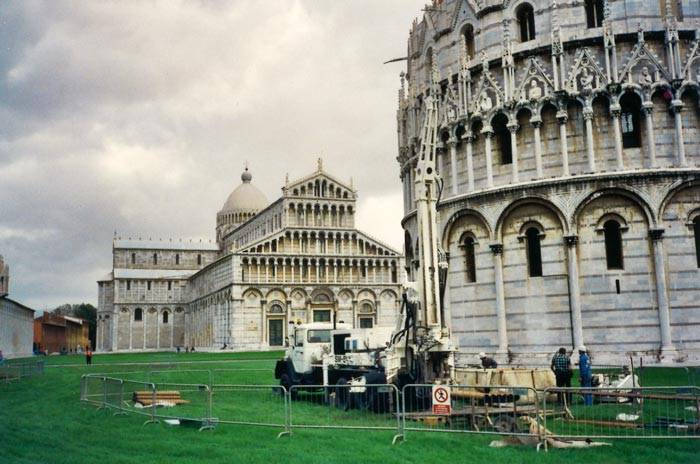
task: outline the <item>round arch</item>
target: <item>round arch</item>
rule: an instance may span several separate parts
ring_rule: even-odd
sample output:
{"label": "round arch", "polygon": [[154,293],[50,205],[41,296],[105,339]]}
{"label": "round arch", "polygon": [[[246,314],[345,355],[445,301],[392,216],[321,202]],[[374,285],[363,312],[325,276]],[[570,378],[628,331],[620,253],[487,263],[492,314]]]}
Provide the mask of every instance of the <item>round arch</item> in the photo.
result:
{"label": "round arch", "polygon": [[532,196],[519,199],[509,204],[501,213],[496,223],[496,226],[493,238],[498,241],[502,241],[502,231],[503,225],[506,219],[515,209],[528,204],[536,204],[544,207],[548,209],[556,215],[562,228],[564,235],[568,235],[571,228],[564,214],[559,207],[547,199],[536,196]]}
{"label": "round arch", "polygon": [[587,196],[577,205],[572,214],[571,219],[574,228],[577,229],[580,214],[588,204],[597,199],[605,196],[616,195],[621,196],[631,201],[639,207],[643,213],[647,222],[649,228],[654,228],[657,224],[657,218],[654,212],[647,202],[635,192],[621,187],[616,187],[597,190],[591,193]]}
{"label": "round arch", "polygon": [[696,187],[700,187],[700,179],[691,179],[679,183],[669,188],[660,204],[659,209],[657,212],[657,218],[662,219],[665,212],[671,200],[680,192],[688,188]]}
{"label": "round arch", "polygon": [[454,224],[461,218],[467,216],[473,216],[477,218],[487,230],[490,240],[493,240],[493,229],[481,212],[475,209],[470,208],[466,208],[458,211],[451,215],[443,227],[441,235],[442,239],[441,240],[443,248],[447,248]]}

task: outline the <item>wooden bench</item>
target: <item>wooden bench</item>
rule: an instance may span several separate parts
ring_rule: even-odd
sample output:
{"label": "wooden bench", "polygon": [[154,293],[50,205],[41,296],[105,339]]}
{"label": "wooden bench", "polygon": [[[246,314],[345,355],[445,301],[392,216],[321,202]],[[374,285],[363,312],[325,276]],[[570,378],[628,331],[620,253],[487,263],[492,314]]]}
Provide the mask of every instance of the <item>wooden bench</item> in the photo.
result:
{"label": "wooden bench", "polygon": [[[176,404],[185,404],[190,402],[187,400],[183,400],[179,391],[155,391],[155,402],[157,403],[164,402]],[[153,391],[134,391],[132,397],[133,402],[142,404],[144,406],[151,406],[154,401],[154,396]]]}

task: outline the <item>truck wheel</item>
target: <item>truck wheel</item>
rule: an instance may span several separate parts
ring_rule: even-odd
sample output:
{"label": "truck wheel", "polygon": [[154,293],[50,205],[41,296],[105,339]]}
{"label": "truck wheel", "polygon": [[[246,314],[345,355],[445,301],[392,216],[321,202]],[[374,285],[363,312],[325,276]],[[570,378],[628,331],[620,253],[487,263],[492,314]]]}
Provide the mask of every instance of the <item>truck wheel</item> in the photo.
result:
{"label": "truck wheel", "polygon": [[348,382],[345,378],[341,378],[336,383],[337,387],[335,389],[335,399],[337,407],[345,411],[349,410],[350,405],[348,400],[349,390],[347,386]]}
{"label": "truck wheel", "polygon": [[290,377],[287,373],[283,373],[280,377],[280,386],[284,387],[290,394],[291,399],[296,399],[297,395],[297,393],[296,389],[292,390],[293,383]]}

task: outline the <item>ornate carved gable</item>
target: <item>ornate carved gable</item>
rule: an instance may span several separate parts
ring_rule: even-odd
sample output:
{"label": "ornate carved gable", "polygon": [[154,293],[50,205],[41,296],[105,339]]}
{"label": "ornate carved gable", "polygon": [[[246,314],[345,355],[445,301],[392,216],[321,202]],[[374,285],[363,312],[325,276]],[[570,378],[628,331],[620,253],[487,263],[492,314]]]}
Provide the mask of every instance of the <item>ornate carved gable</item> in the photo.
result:
{"label": "ornate carved gable", "polygon": [[505,96],[504,92],[492,74],[489,70],[487,57],[482,53],[482,66],[483,70],[477,85],[477,89],[472,102],[472,112],[485,114],[489,113],[492,109],[500,106],[505,100]]}
{"label": "ornate carved gable", "polygon": [[[473,19],[474,13],[478,8],[475,1],[471,0],[461,0],[455,2],[453,10],[451,14],[451,18],[450,25],[453,30],[464,21],[468,19]],[[470,9],[472,14],[470,16]]]}
{"label": "ornate carved gable", "polygon": [[644,39],[644,33],[641,28],[638,32],[638,41],[633,50],[620,75],[620,81],[630,84],[637,84],[643,86],[649,86],[655,82],[662,79],[668,82],[671,78],[668,72],[659,59],[647,46]]}
{"label": "ornate carved gable", "polygon": [[565,86],[568,91],[575,93],[586,93],[595,90],[602,89],[608,82],[607,77],[598,64],[596,59],[587,47],[583,47],[579,52],[569,72]]}
{"label": "ornate carved gable", "polygon": [[700,30],[696,30],[695,34],[695,38],[692,43],[686,56],[685,64],[683,68],[683,78],[687,80],[693,80],[698,82],[700,78],[700,68],[698,68],[694,73],[692,68],[696,60],[700,59]]}
{"label": "ornate carved gable", "polygon": [[540,63],[535,57],[530,57],[522,75],[522,79],[515,93],[515,98],[519,100],[531,100],[535,101],[547,96],[554,92],[555,88],[552,79]]}
{"label": "ornate carved gable", "polygon": [[289,183],[284,189],[288,192],[293,192],[294,189],[301,189],[301,187],[308,187],[309,183],[315,185],[316,181],[318,181],[320,185],[325,181],[326,186],[333,185],[335,189],[339,187],[350,194],[354,191],[352,187],[346,183],[335,178],[320,170],[312,174]]}

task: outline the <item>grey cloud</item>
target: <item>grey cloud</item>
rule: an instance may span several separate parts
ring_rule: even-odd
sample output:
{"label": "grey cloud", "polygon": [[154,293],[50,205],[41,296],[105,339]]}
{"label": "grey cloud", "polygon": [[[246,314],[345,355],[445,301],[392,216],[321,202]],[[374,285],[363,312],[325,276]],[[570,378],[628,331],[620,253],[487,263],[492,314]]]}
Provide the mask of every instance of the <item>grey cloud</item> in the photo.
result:
{"label": "grey cloud", "polygon": [[395,114],[399,64],[382,66],[381,62],[405,53],[408,28],[425,0],[352,1],[201,1],[85,2],[27,1],[4,2],[0,8],[0,159],[0,250],[12,267],[12,295],[42,308],[67,302],[96,301],[96,281],[109,267],[113,229],[155,237],[212,237],[216,212],[237,183],[244,160],[249,161],[255,182],[273,200],[279,196],[285,173],[300,177],[314,168],[316,156],[323,155],[328,170],[347,180],[352,175],[361,199],[360,226],[381,240],[400,246],[401,189],[396,166]]}

